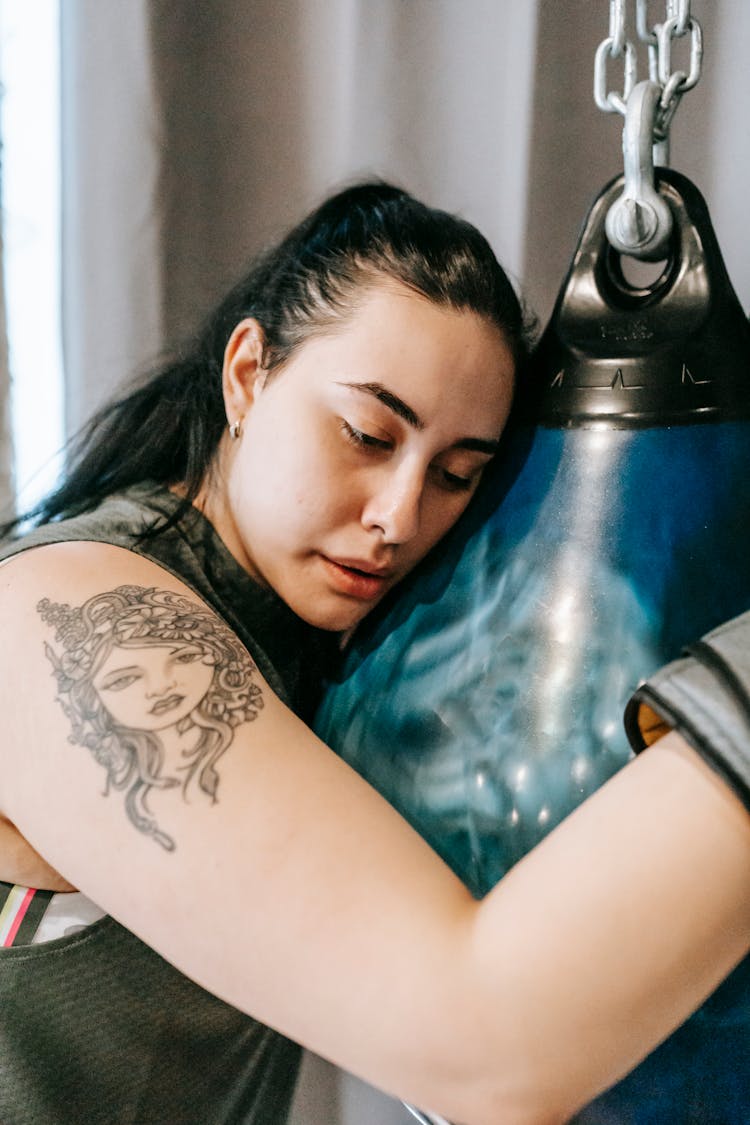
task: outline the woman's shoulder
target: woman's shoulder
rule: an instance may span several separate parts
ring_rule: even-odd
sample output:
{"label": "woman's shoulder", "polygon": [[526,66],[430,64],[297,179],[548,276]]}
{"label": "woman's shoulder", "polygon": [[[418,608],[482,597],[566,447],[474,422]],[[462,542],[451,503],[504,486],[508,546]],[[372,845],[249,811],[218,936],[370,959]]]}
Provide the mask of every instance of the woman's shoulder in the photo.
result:
{"label": "woman's shoulder", "polygon": [[22,531],[15,536],[0,543],[0,561],[40,546],[70,541],[111,543],[116,545],[133,548],[150,530],[169,519],[179,502],[166,488],[144,483],[106,497],[101,502],[87,510]]}
{"label": "woman's shoulder", "polygon": [[[321,666],[331,659],[332,642],[302,622],[271,589],[263,588],[240,566],[202,512],[165,486],[146,482],[107,497],[97,507],[66,519],[45,524],[0,545],[0,566],[12,558],[14,570],[85,567],[89,558],[100,558],[107,545],[131,554],[118,562],[118,569],[137,570],[137,558],[149,560],[205,601],[230,627],[253,655],[266,680],[277,695],[301,714],[310,714],[317,698]],[[30,563],[43,547],[44,562]]]}

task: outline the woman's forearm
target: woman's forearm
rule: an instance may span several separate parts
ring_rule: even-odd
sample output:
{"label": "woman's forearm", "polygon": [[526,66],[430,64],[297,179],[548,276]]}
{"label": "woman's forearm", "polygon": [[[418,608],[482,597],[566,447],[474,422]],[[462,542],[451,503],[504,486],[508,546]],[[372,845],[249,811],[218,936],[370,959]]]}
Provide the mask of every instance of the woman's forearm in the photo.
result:
{"label": "woman's forearm", "polygon": [[[493,1003],[516,1015],[508,1043],[498,1042],[495,1048],[515,1063],[507,1069],[522,1120],[535,1121],[540,1090],[545,1091],[552,1121],[561,1120],[624,1074],[696,1008],[750,948],[750,819],[740,802],[677,734],[669,734],[599,791],[523,860],[482,904],[476,935],[479,977],[488,988],[498,957],[511,960],[511,971],[501,973]],[[524,1102],[531,1107],[528,1118],[523,1115]]]}

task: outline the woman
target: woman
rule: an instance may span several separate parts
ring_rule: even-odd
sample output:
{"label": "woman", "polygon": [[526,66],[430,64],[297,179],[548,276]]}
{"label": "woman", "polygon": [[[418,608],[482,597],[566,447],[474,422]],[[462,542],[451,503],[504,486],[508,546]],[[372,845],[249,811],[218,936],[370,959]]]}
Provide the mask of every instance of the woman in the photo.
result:
{"label": "woman", "polygon": [[[2,688],[5,735],[0,784],[8,859],[1,874],[25,902],[36,888],[73,888],[106,914],[50,941],[15,943],[0,951],[0,1118],[8,1125],[45,1122],[284,1122],[302,1043],[400,1096],[468,1124],[561,1121],[630,1067],[698,1005],[750,945],[750,824],[741,803],[676,733],[668,734],[581,809],[478,904],[415,834],[304,725],[329,637],[348,633],[457,522],[498,446],[511,404],[514,371],[524,354],[522,310],[487,243],[469,226],[386,185],[370,183],[333,196],[270,252],[219,308],[193,350],[97,418],[67,480],[39,511],[43,526],[4,548]],[[210,804],[176,781],[197,752],[180,744],[211,691],[206,677],[189,688],[172,682],[169,662],[184,651],[149,610],[166,605],[191,614],[228,649],[220,673],[253,676],[245,710],[209,763]],[[74,706],[63,663],[90,627],[106,651]],[[126,644],[108,645],[117,600],[140,607]],[[165,737],[170,709],[182,716]]]}

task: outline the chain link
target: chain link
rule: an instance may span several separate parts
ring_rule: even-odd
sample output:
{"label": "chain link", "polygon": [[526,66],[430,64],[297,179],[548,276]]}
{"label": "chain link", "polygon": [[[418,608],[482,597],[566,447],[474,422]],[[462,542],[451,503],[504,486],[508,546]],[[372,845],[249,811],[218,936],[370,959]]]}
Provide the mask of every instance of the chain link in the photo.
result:
{"label": "chain link", "polygon": [[621,57],[626,48],[626,19],[625,0],[611,0],[610,9],[609,37],[611,45],[609,51],[611,57]]}
{"label": "chain link", "polygon": [[[703,48],[701,24],[691,15],[691,0],[665,0],[663,23],[649,22],[649,0],[636,0],[635,25],[637,39],[647,46],[650,81],[660,84],[662,92],[654,124],[654,135],[657,140],[665,140],[681,97],[696,85],[701,76]],[[637,48],[627,34],[627,0],[610,0],[609,34],[597,47],[594,68],[594,100],[601,110],[625,115],[627,100],[637,80]],[[672,43],[690,34],[690,70],[672,69]],[[622,94],[608,86],[608,62],[622,59],[623,73]]]}
{"label": "chain link", "polygon": [[638,36],[641,41],[650,45],[656,46],[657,42],[657,37],[653,28],[649,26],[648,17],[648,12],[649,0],[637,0],[636,9],[636,27]]}
{"label": "chain link", "polygon": [[[674,16],[659,27],[657,34],[659,63],[658,67],[659,81],[665,89],[675,76],[679,76],[681,80],[675,91],[682,94],[696,85],[701,75],[702,53],[702,28],[696,19],[690,19],[684,32],[679,32],[679,18]],[[689,30],[691,35],[690,66],[689,75],[680,70],[673,72],[671,68],[671,51],[673,41],[685,35]]]}
{"label": "chain link", "polygon": [[648,0],[637,0],[636,9],[636,27],[639,40],[647,45],[649,69],[649,79],[655,83],[659,83],[658,70],[658,38],[655,30],[649,26],[648,17]]}
{"label": "chain link", "polygon": [[676,35],[681,38],[687,31],[691,22],[690,5],[690,0],[667,0],[667,20],[676,19]]}
{"label": "chain link", "polygon": [[618,112],[624,115],[627,100],[635,84],[637,68],[637,53],[632,43],[626,39],[621,53],[624,58],[623,94],[607,89],[607,62],[609,58],[617,58],[612,49],[616,38],[610,35],[600,44],[595,57],[594,97],[598,107],[605,112]]}

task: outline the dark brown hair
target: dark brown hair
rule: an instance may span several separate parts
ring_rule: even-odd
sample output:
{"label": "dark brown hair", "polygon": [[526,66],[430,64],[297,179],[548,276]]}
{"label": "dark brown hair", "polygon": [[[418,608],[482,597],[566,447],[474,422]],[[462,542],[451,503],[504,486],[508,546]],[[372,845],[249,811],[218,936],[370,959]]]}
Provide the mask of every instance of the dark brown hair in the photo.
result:
{"label": "dark brown hair", "polygon": [[513,287],[485,238],[468,221],[425,205],[405,191],[383,182],[366,182],[333,195],[262,256],[219,305],[193,340],[177,355],[140,384],[99,411],[72,444],[64,482],[34,510],[5,527],[5,534],[25,518],[41,523],[94,507],[103,497],[140,481],[185,485],[185,507],[193,501],[213,462],[226,422],[222,392],[223,351],[235,326],[246,317],[256,318],[264,332],[264,363],[270,372],[279,369],[305,340],[350,314],[363,287],[385,276],[397,281],[439,304],[477,313],[498,327],[518,364],[527,354],[528,335],[522,308]]}

